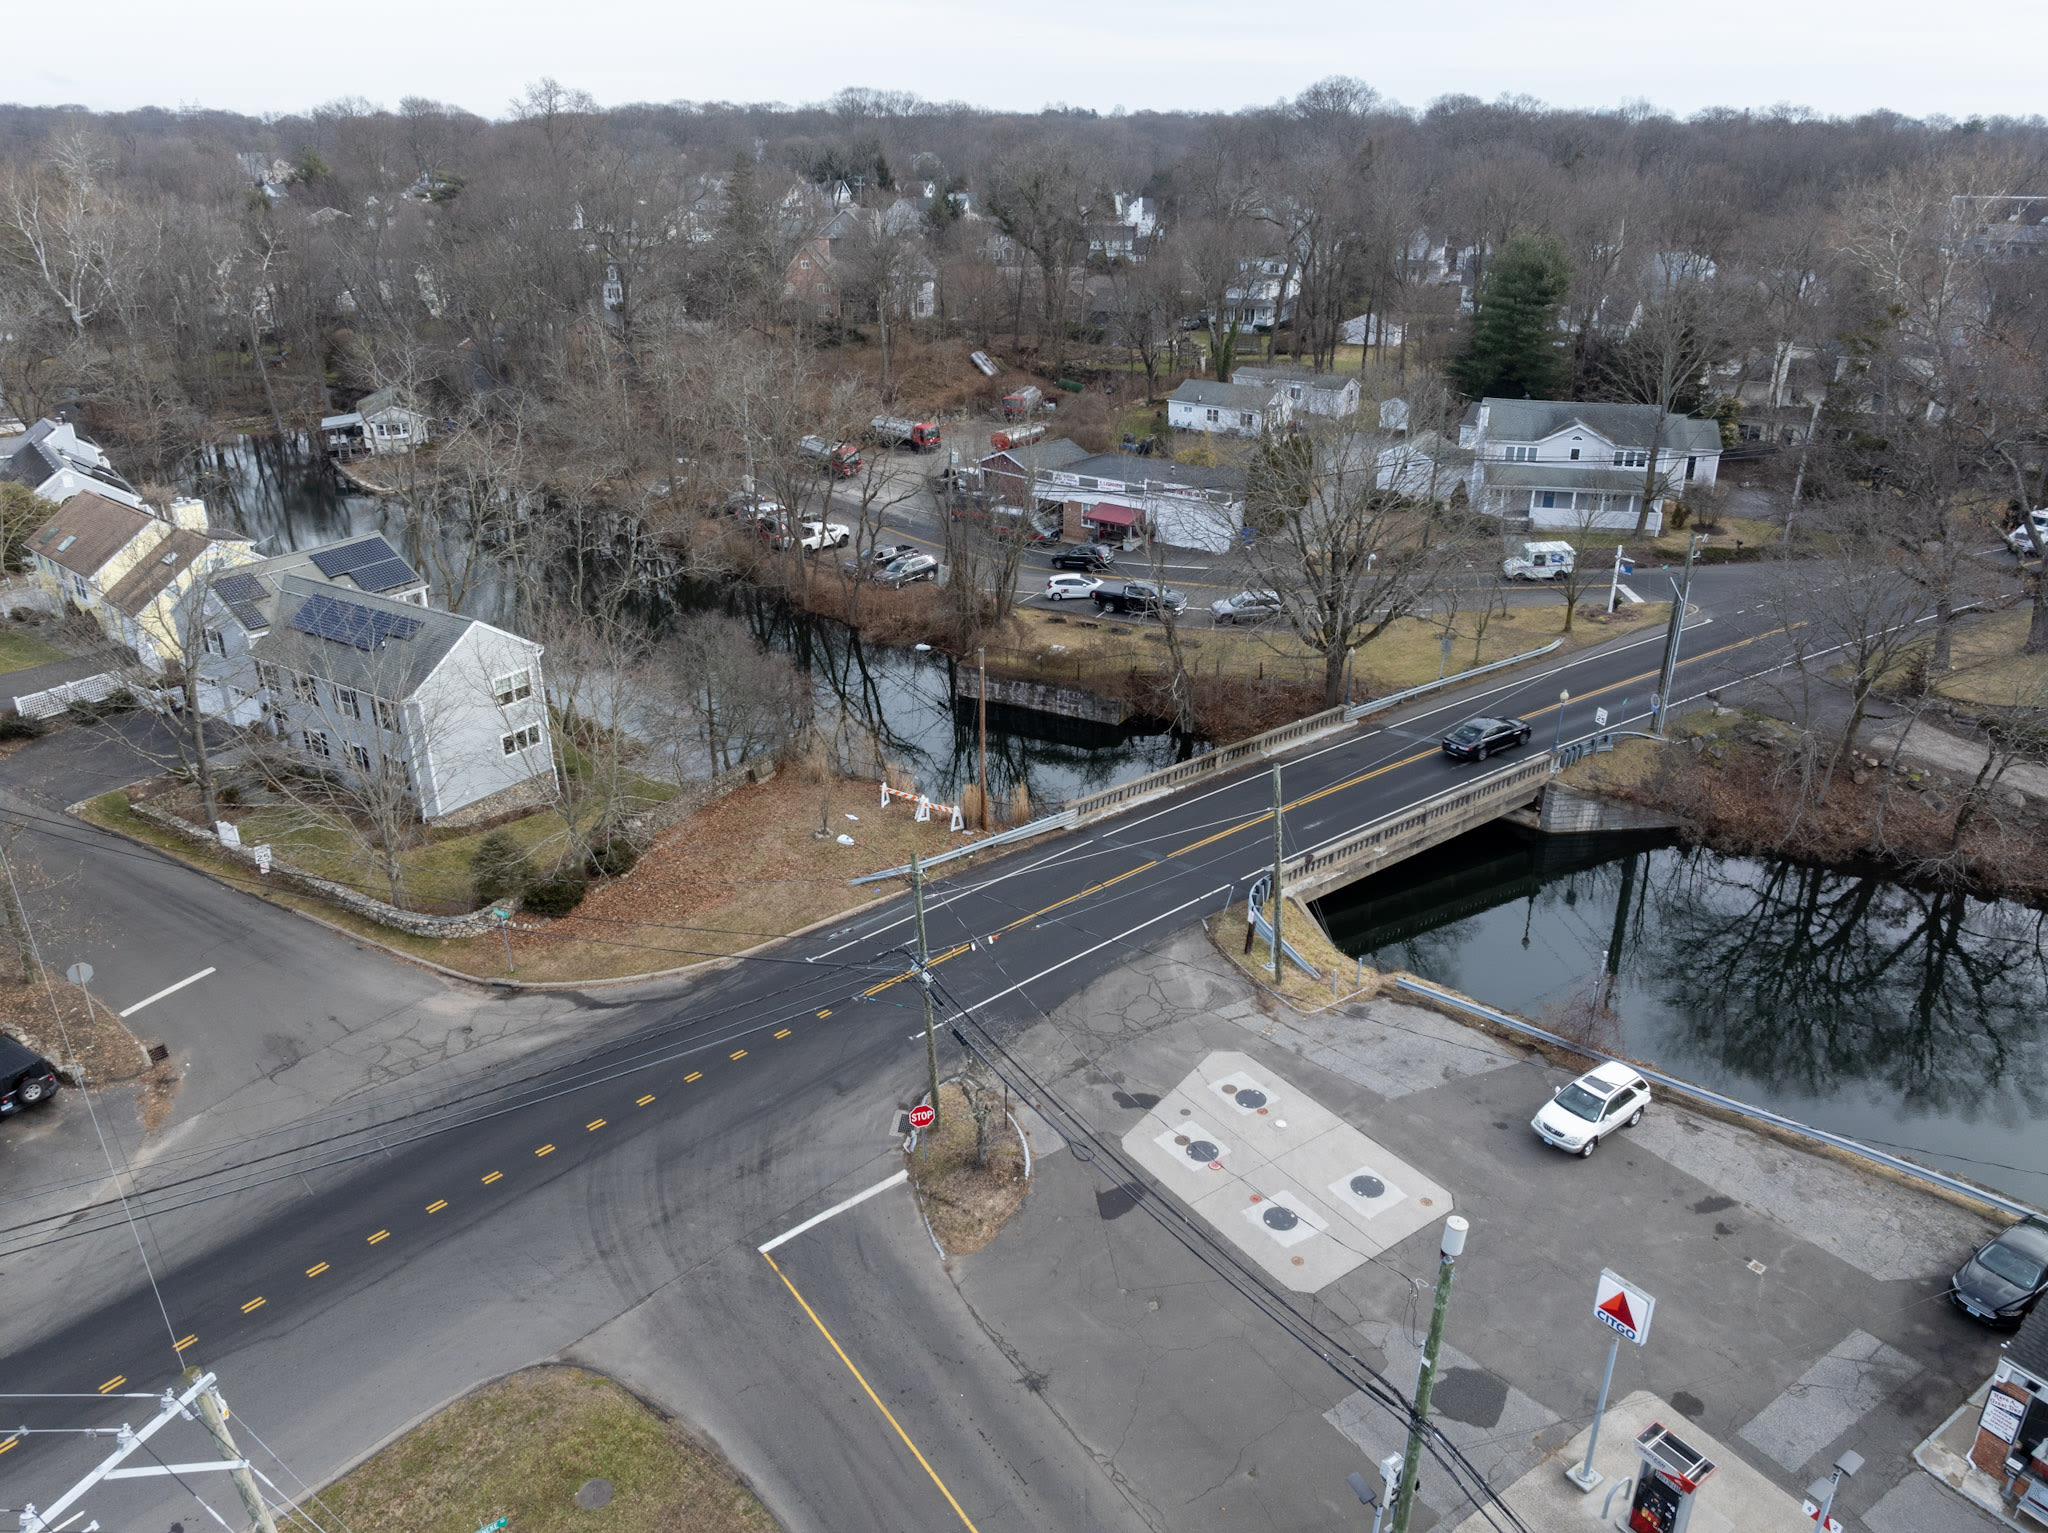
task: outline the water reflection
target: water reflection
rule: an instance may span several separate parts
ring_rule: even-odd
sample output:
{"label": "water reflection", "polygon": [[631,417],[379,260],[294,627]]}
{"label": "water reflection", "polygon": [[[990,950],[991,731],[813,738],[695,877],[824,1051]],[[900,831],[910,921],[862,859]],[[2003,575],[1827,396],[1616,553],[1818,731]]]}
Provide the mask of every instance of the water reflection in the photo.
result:
{"label": "water reflection", "polygon": [[1532,838],[1492,826],[1322,902],[1324,918],[1344,949],[1439,980],[1528,1016],[1558,1015],[1584,994],[1605,989],[1618,1016],[1619,1048],[1694,1080],[1860,1138],[1912,1147],[1924,1157],[2033,1199],[2048,1195],[2048,948],[2042,912],[2009,902],[1910,888],[1875,875],[1611,838]]}

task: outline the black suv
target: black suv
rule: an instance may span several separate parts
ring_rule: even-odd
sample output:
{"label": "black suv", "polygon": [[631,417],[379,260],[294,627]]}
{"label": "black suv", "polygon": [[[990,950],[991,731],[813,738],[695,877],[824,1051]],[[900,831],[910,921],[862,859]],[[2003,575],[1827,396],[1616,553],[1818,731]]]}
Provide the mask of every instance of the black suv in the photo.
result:
{"label": "black suv", "polygon": [[1177,590],[1161,587],[1151,582],[1133,581],[1117,586],[1101,586],[1091,593],[1099,612],[1149,617],[1162,609],[1178,614],[1185,611],[1187,603],[1185,595]]}
{"label": "black suv", "polygon": [[1065,545],[1052,555],[1050,561],[1053,568],[1091,572],[1107,569],[1113,561],[1115,550],[1108,545],[1090,543]]}
{"label": "black suv", "polygon": [[1442,753],[1455,760],[1484,760],[1495,752],[1524,744],[1531,738],[1532,727],[1519,718],[1478,717],[1464,722],[1444,736],[1441,743]]}
{"label": "black suv", "polygon": [[0,1033],[0,1117],[50,1099],[58,1087],[58,1077],[51,1063],[11,1036]]}

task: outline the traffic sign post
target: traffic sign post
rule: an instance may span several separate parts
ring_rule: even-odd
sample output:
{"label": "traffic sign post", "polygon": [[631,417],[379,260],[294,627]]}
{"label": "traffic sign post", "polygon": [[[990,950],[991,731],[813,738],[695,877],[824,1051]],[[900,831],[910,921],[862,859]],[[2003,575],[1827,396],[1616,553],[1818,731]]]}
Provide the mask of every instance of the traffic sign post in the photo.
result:
{"label": "traffic sign post", "polygon": [[1594,1316],[1614,1332],[1583,1463],[1565,1470],[1567,1479],[1586,1493],[1591,1493],[1605,1478],[1592,1467],[1621,1342],[1625,1339],[1639,1346],[1646,1344],[1656,1299],[1610,1270],[1603,1269],[1598,1278]]}
{"label": "traffic sign post", "polygon": [[912,1128],[920,1131],[931,1127],[936,1118],[935,1108],[929,1103],[919,1103],[909,1110],[908,1118]]}

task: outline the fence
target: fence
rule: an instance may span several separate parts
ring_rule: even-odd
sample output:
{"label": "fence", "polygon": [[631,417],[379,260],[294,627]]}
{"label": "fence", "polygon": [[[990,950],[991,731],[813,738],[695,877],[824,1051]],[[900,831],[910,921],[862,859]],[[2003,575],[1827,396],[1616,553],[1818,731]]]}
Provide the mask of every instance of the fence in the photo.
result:
{"label": "fence", "polygon": [[1339,706],[1215,750],[1186,762],[1153,772],[1067,802],[1062,808],[1076,814],[1078,823],[1175,789],[1195,780],[1222,774],[1253,759],[1345,725],[1347,710]]}
{"label": "fence", "polygon": [[1530,758],[1309,850],[1283,862],[1280,873],[1291,896],[1304,900],[1316,897],[1323,885],[1347,882],[1357,876],[1356,865],[1363,860],[1383,864],[1440,842],[1528,797],[1549,778],[1553,767],[1549,755]]}
{"label": "fence", "polygon": [[[2043,1212],[2019,1201],[1904,1158],[1741,1101],[1631,1061],[1621,1061],[1650,1081],[1671,1091],[1798,1137],[1849,1152],[1922,1182],[1998,1207],[2018,1217],[2038,1216]],[[1613,1057],[1508,1014],[1401,974],[1394,981],[1399,989],[1588,1058],[1609,1062]]]}
{"label": "fence", "polygon": [[76,704],[101,702],[124,689],[125,683],[118,672],[104,672],[13,699],[16,711],[23,719],[43,719],[62,713]]}
{"label": "fence", "polygon": [[1438,690],[1463,683],[1477,677],[1540,657],[1557,649],[1564,641],[1559,639],[1537,649],[1493,662],[1399,692],[1352,706],[1347,713],[1347,719],[1356,720]]}

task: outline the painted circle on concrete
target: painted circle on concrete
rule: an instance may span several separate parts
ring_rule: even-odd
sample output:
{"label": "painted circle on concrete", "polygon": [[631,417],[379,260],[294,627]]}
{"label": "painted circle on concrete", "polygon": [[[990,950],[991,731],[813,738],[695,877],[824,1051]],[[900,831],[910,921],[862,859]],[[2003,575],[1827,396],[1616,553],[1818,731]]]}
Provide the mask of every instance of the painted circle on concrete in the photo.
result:
{"label": "painted circle on concrete", "polygon": [[1190,1159],[1202,1163],[1207,1163],[1218,1159],[1221,1152],[1218,1146],[1205,1140],[1197,1140],[1187,1146],[1186,1152]]}
{"label": "painted circle on concrete", "polygon": [[1292,1210],[1281,1205],[1275,1204],[1265,1210],[1261,1217],[1263,1222],[1270,1228],[1277,1231],[1293,1230],[1300,1222],[1299,1216]]}
{"label": "painted circle on concrete", "polygon": [[1268,1099],[1263,1092],[1250,1088],[1245,1088],[1238,1091],[1235,1096],[1236,1103],[1240,1108],[1251,1109],[1264,1107]]}
{"label": "painted circle on concrete", "polygon": [[1383,1180],[1370,1174],[1360,1174],[1350,1179],[1349,1188],[1361,1198],[1370,1199],[1377,1198],[1383,1195],[1386,1189]]}

